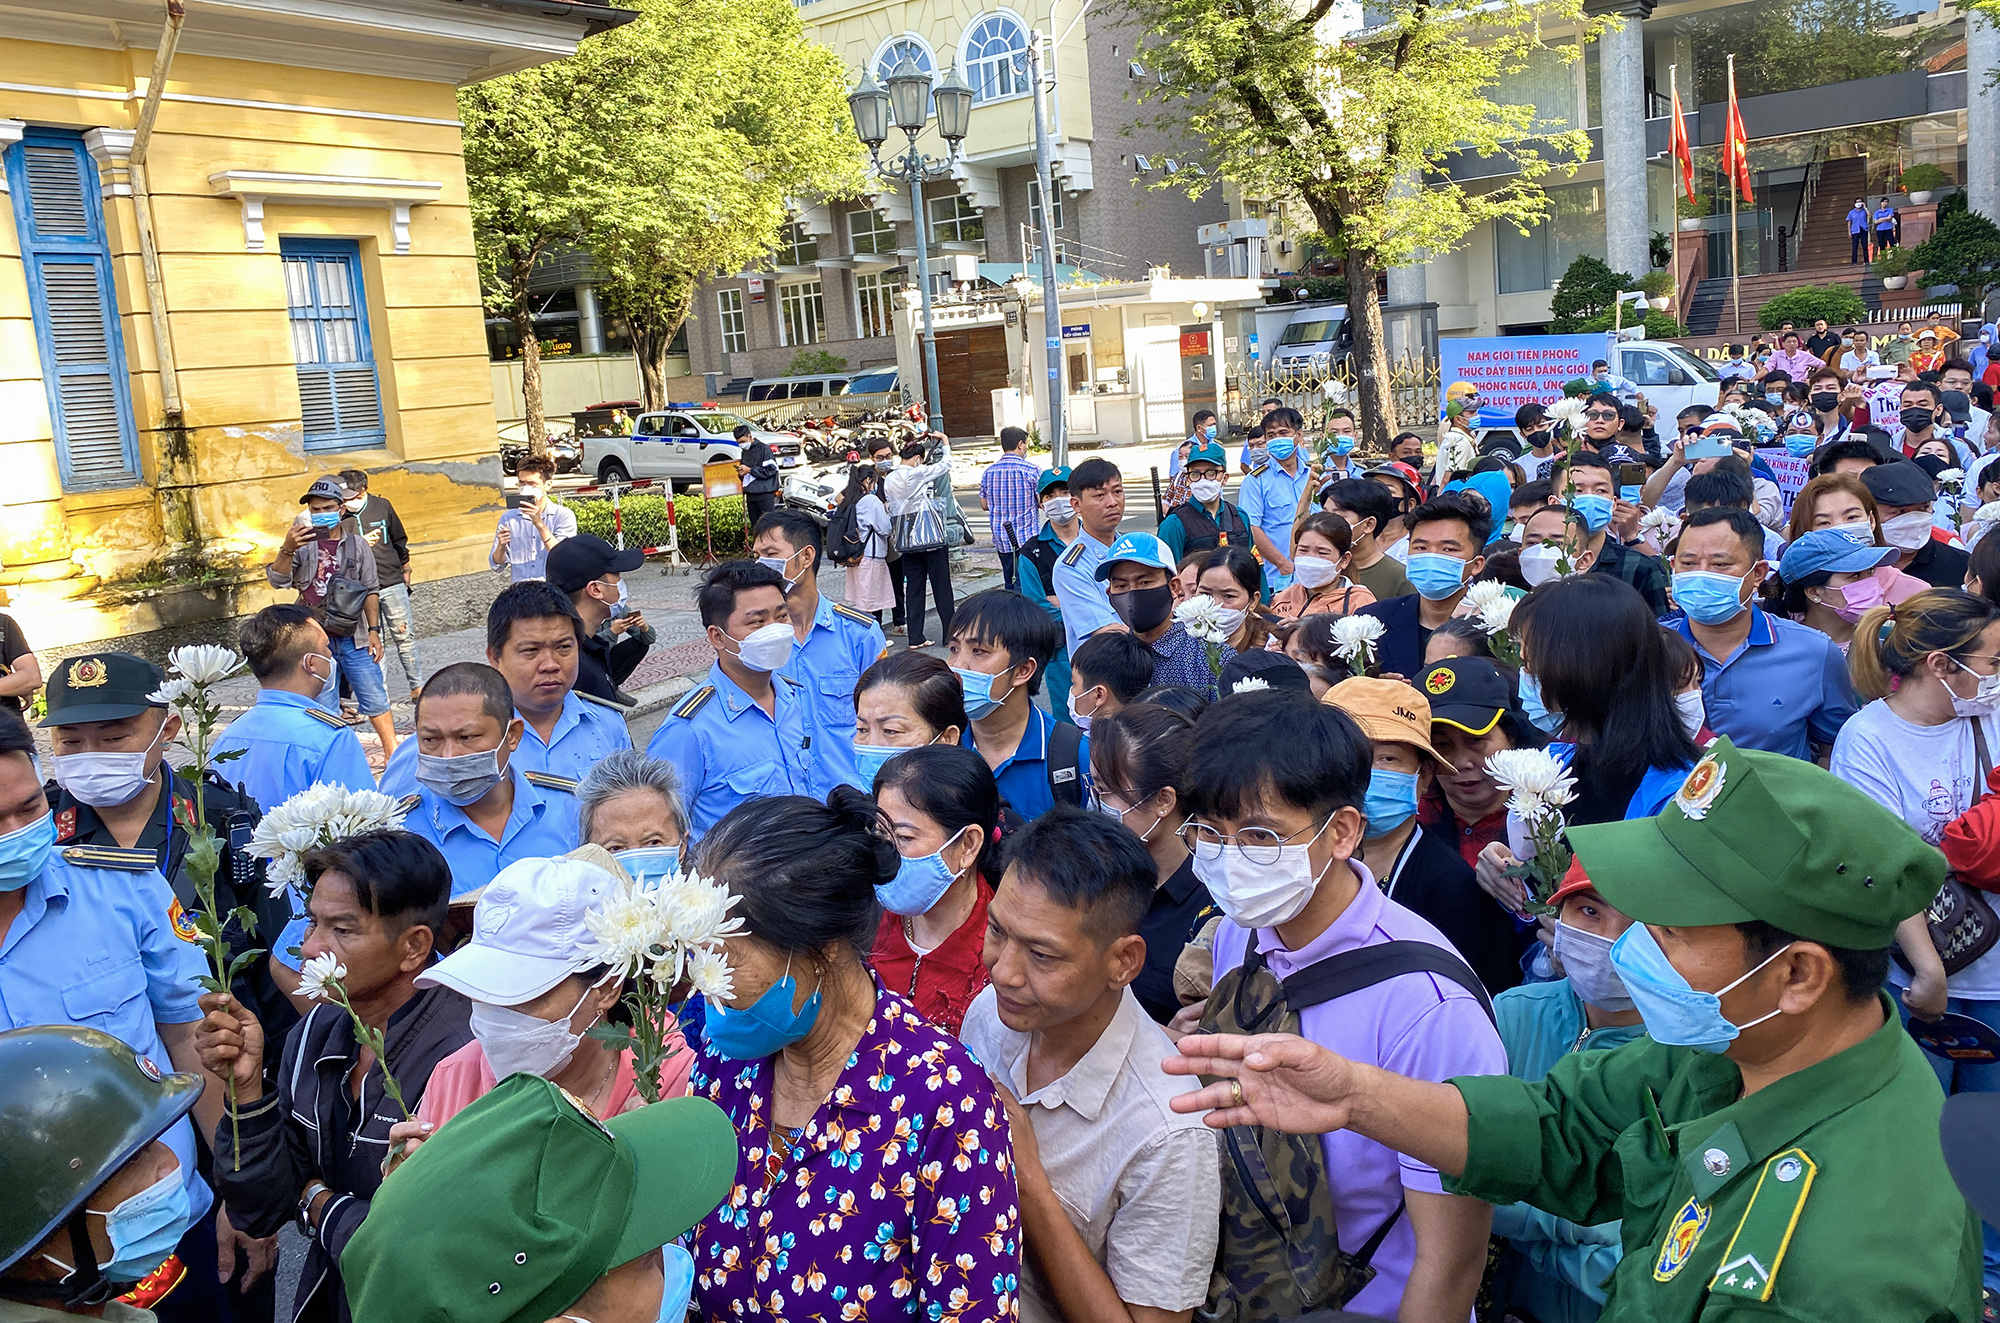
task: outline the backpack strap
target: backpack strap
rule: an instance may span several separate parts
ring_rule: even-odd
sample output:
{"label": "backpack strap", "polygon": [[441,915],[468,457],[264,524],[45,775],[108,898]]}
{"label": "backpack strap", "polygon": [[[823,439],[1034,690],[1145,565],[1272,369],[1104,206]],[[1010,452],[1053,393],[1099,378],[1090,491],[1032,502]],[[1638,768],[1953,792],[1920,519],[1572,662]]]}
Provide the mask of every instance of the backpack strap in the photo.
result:
{"label": "backpack strap", "polygon": [[1067,722],[1056,722],[1049,736],[1045,765],[1050,790],[1055,802],[1081,808],[1083,802],[1083,787],[1080,772],[1080,753],[1083,736],[1080,728]]}
{"label": "backpack strap", "polygon": [[1282,981],[1286,1004],[1294,1011],[1327,1002],[1406,973],[1429,973],[1451,980],[1473,995],[1491,1022],[1495,1020],[1491,999],[1482,984],[1458,954],[1424,941],[1398,940],[1338,953],[1293,974]]}

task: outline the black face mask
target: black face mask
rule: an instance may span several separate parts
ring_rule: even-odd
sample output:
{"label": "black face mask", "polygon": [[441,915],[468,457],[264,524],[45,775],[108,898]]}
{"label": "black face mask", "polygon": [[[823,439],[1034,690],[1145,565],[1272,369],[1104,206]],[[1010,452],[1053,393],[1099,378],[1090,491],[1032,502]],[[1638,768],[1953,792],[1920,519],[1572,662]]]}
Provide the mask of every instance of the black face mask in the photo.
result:
{"label": "black face mask", "polygon": [[1837,407],[1839,400],[1838,394],[1831,392],[1815,392],[1809,398],[1809,403],[1814,410],[1821,413],[1831,412]]}
{"label": "black face mask", "polygon": [[1931,427],[1935,419],[1934,413],[1931,409],[1920,407],[1905,407],[1900,412],[1899,419],[1905,429],[1911,432],[1921,432]]}
{"label": "black face mask", "polygon": [[1144,634],[1158,627],[1168,619],[1173,609],[1171,584],[1163,584],[1153,588],[1108,594],[1109,603],[1118,616],[1136,633]]}
{"label": "black face mask", "polygon": [[1545,429],[1527,433],[1525,439],[1529,446],[1535,448],[1545,448],[1550,444],[1553,438],[1553,432]]}

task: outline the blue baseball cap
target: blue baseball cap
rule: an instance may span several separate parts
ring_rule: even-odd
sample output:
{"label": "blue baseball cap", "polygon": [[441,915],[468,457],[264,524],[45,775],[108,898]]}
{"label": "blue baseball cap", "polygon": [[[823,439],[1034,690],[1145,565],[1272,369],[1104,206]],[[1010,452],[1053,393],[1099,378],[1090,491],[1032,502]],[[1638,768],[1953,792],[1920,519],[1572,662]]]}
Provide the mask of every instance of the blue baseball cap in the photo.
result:
{"label": "blue baseball cap", "polygon": [[1121,535],[1111,546],[1096,571],[1095,577],[1100,582],[1109,579],[1114,562],[1128,561],[1161,568],[1171,575],[1177,570],[1177,563],[1170,550],[1163,541],[1154,534],[1143,532],[1134,532]]}
{"label": "blue baseball cap", "polygon": [[1218,443],[1211,441],[1191,448],[1186,463],[1190,465],[1196,462],[1212,463],[1226,471],[1228,467],[1226,452]]}
{"label": "blue baseball cap", "polygon": [[1779,563],[1779,576],[1788,583],[1795,583],[1806,577],[1823,571],[1853,573],[1870,571],[1895,562],[1900,553],[1896,547],[1880,547],[1858,540],[1847,532],[1848,528],[1860,530],[1864,537],[1872,532],[1868,524],[1856,524],[1847,526],[1819,529],[1804,533],[1787,547]]}
{"label": "blue baseball cap", "polygon": [[1072,470],[1070,466],[1060,466],[1043,471],[1038,480],[1037,492],[1038,496],[1046,492],[1049,487],[1059,484],[1069,485]]}

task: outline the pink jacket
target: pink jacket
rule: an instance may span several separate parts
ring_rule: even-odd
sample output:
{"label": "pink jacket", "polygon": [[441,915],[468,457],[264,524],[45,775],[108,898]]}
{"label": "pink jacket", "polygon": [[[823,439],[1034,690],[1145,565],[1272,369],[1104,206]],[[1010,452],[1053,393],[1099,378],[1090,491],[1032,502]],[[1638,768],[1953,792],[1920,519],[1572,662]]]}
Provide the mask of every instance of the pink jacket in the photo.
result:
{"label": "pink jacket", "polygon": [[[427,1081],[415,1118],[439,1126],[494,1088],[498,1082],[476,1039],[440,1061]],[[671,1054],[658,1074],[663,1099],[685,1096],[695,1054],[677,1028],[667,1038]],[[644,1104],[638,1092],[630,1053],[620,1052],[615,1080],[603,1114],[615,1116]]]}

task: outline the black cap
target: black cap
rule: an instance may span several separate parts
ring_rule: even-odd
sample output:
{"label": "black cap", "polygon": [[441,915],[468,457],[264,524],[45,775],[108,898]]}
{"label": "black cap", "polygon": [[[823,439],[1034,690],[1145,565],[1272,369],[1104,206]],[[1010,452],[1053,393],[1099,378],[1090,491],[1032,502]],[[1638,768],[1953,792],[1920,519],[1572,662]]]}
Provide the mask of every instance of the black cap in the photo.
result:
{"label": "black cap", "polygon": [[635,570],[644,563],[644,553],[636,548],[619,551],[605,540],[594,535],[582,534],[562,540],[547,554],[546,580],[564,593],[577,593],[587,584],[608,572],[625,573]]}
{"label": "black cap", "polygon": [[47,715],[40,725],[46,727],[124,719],[165,704],[153,702],[150,697],[165,681],[164,671],[152,662],[126,652],[105,652],[80,655],[59,663],[45,685]]}
{"label": "black cap", "polygon": [[1895,506],[1912,506],[1928,504],[1934,500],[1936,492],[1930,475],[1920,466],[1904,458],[1864,470],[1860,476],[1862,483],[1877,503]]}
{"label": "black cap", "polygon": [[1513,706],[1513,688],[1493,660],[1479,657],[1456,657],[1426,668],[1420,687],[1429,700],[1432,722],[1450,725],[1472,735],[1481,736],[1491,731],[1505,711]]}
{"label": "black cap", "polygon": [[1252,679],[1263,681],[1270,688],[1276,690],[1287,689],[1310,693],[1310,680],[1296,660],[1281,652],[1259,648],[1253,648],[1237,654],[1224,663],[1221,669],[1219,689],[1224,696],[1234,693],[1237,682]]}

